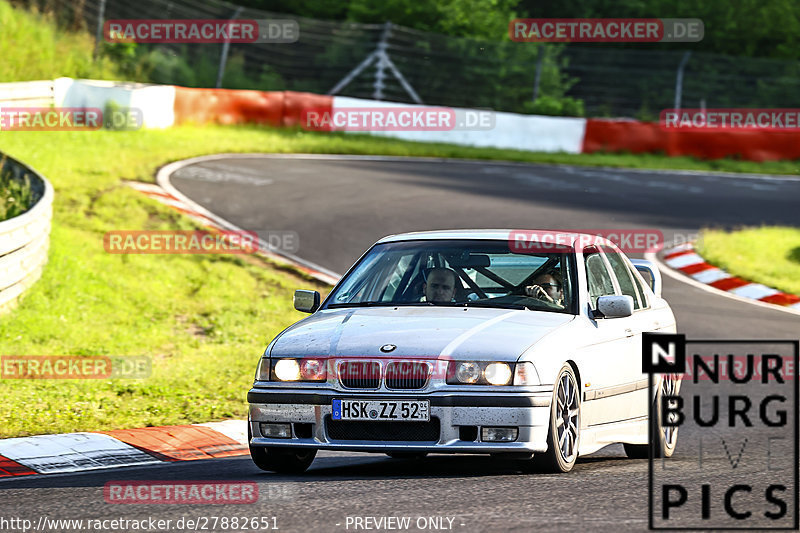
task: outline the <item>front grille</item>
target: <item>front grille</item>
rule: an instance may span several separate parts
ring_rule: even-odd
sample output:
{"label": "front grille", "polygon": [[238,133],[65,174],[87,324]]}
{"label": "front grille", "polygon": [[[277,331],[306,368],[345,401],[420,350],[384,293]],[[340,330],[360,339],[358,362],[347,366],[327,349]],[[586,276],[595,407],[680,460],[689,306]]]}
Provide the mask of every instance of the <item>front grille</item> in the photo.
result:
{"label": "front grille", "polygon": [[377,389],[380,384],[380,363],[372,361],[346,361],[341,364],[339,368],[340,376],[340,381],[343,387],[355,389]]}
{"label": "front grille", "polygon": [[427,382],[430,371],[430,366],[424,362],[400,361],[402,362],[391,362],[387,366],[385,379],[386,387],[392,389],[406,390],[419,389],[423,388]]}
{"label": "front grille", "polygon": [[378,441],[393,441],[438,442],[440,437],[440,420],[434,417],[428,422],[359,421],[345,421],[333,420],[329,415],[325,419],[326,429],[329,440],[334,441],[340,440]]}

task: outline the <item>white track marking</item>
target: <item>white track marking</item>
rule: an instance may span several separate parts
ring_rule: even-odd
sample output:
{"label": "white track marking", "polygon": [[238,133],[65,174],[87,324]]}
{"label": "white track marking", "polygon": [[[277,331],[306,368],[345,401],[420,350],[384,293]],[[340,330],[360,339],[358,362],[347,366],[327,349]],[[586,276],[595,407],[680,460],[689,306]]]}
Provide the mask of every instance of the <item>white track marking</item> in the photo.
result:
{"label": "white track marking", "polygon": [[43,435],[5,439],[0,440],[0,455],[40,473],[59,473],[101,469],[122,466],[155,464],[163,462],[138,449],[108,435],[95,433],[70,433],[68,434]]}

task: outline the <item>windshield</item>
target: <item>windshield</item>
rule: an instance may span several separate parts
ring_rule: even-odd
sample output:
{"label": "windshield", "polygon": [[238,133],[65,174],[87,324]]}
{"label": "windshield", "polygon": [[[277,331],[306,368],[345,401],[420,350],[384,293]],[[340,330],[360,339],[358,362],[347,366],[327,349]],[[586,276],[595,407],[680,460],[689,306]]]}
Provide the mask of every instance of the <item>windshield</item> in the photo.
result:
{"label": "windshield", "polygon": [[510,250],[507,242],[473,240],[423,240],[379,244],[372,248],[334,290],[326,301],[326,308],[405,305],[418,306],[467,306],[541,310],[574,314],[574,268],[570,253],[519,253]]}

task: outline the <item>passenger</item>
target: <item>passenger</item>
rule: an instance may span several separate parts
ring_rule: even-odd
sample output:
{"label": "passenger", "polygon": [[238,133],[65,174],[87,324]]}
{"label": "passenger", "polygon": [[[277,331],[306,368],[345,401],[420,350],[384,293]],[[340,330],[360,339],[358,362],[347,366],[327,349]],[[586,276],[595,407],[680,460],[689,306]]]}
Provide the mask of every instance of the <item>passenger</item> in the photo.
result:
{"label": "passenger", "polygon": [[563,301],[564,297],[563,292],[563,286],[560,274],[556,272],[551,272],[538,275],[533,281],[533,284],[525,287],[525,295],[564,307]]}

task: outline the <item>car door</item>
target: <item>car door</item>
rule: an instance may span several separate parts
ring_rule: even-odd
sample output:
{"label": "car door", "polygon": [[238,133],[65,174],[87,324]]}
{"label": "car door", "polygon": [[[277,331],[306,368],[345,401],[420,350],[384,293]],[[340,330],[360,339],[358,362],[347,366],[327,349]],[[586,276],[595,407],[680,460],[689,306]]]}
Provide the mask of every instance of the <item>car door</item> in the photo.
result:
{"label": "car door", "polygon": [[[641,373],[641,360],[636,361],[636,348],[633,338],[633,330],[628,316],[624,318],[593,318],[589,320],[593,340],[584,349],[581,365],[585,368],[583,416],[587,426],[610,423],[635,417],[635,409],[629,405],[631,393],[635,390],[636,384]],[[591,311],[596,310],[598,297],[622,294],[605,254],[594,248],[588,248],[584,252],[586,283],[589,294],[589,304]]]}
{"label": "car door", "polygon": [[629,405],[628,416],[632,418],[647,415],[647,375],[642,372],[641,354],[642,350],[642,333],[657,330],[659,326],[658,319],[658,313],[653,310],[646,293],[636,277],[632,273],[629,263],[621,252],[610,247],[603,247],[604,255],[617,282],[620,294],[632,296],[634,303],[634,310],[632,316],[616,320],[624,321],[626,336],[628,343],[625,353],[627,358],[624,367],[624,379],[629,390],[621,395],[628,398]]}

